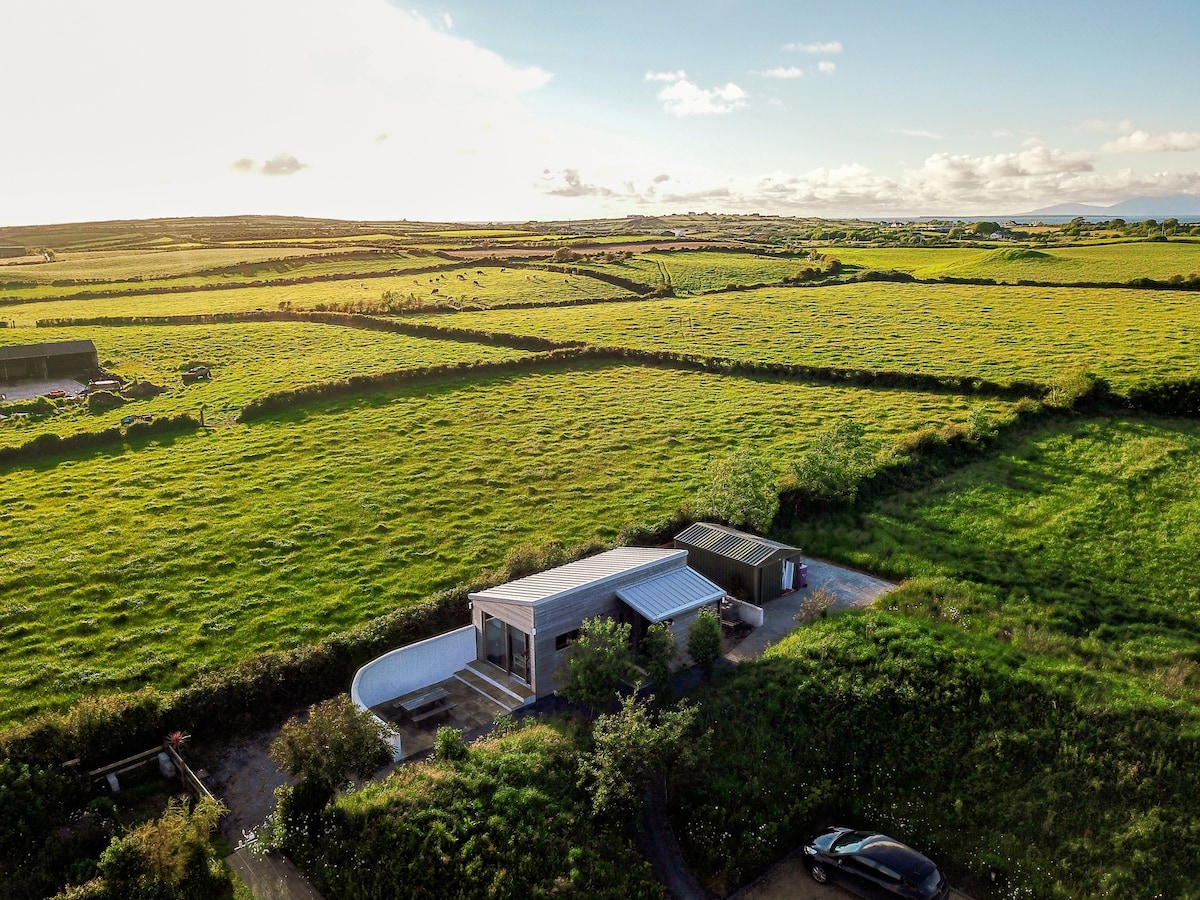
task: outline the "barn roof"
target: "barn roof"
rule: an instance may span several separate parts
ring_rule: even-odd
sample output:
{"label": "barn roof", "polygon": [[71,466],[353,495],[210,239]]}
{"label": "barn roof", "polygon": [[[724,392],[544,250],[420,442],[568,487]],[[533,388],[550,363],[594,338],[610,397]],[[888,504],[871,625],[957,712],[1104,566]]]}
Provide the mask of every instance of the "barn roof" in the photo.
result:
{"label": "barn roof", "polygon": [[690,568],[684,567],[617,590],[615,595],[651,622],[659,622],[678,616],[719,600],[725,596],[725,590]]}
{"label": "barn roof", "polygon": [[754,566],[760,565],[775,557],[787,557],[802,552],[798,548],[716,524],[699,522],[690,526],[675,537],[677,543],[705,550],[728,559]]}
{"label": "barn roof", "polygon": [[68,341],[51,342],[11,346],[0,346],[0,360],[11,360],[28,359],[72,355],[84,353],[93,354],[97,352],[92,340],[72,340]]}
{"label": "barn roof", "polygon": [[687,551],[621,547],[471,594],[471,599],[516,601],[534,603],[550,600],[585,586],[627,575],[643,568],[652,569],[665,560],[676,558],[684,565]]}

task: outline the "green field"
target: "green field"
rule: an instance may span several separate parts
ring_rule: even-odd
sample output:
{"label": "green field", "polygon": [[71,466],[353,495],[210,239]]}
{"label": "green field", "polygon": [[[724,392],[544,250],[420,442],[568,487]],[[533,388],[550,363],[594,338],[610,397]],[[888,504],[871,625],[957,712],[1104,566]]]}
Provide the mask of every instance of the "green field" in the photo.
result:
{"label": "green field", "polygon": [[468,327],[654,350],[661,349],[750,360],[978,377],[1001,381],[1020,379],[1046,380],[1084,366],[1122,386],[1146,379],[1195,374],[1200,352],[1200,305],[1192,292],[866,283],[812,288],[768,288],[755,291],[569,309],[504,310],[462,313],[436,321]]}
{"label": "green field", "polygon": [[40,709],[60,708],[79,696],[142,686],[175,687],[202,670],[225,666],[270,650],[302,646],[464,580],[503,561],[507,550],[525,542],[611,540],[624,524],[656,522],[695,496],[710,458],[737,447],[753,448],[780,460],[800,454],[807,438],[831,420],[853,410],[875,439],[886,440],[926,425],[965,420],[972,404],[958,397],[836,389],[659,369],[588,366],[578,371],[552,370],[518,376],[465,378],[303,409],[271,421],[179,437],[164,443],[7,470],[0,488],[0,578],[6,651],[0,661],[0,722],[12,723]]}
{"label": "green field", "polygon": [[806,259],[770,257],[750,253],[681,250],[640,253],[629,259],[600,263],[586,263],[587,267],[649,285],[665,282],[670,283],[677,294],[690,293],[722,289],[732,284],[746,285],[778,282],[810,264]]}
{"label": "green field", "polygon": [[[38,329],[31,337],[44,341],[90,339],[95,342],[102,365],[128,380],[141,379],[169,389],[157,397],[129,402],[112,411],[92,413],[83,405],[65,405],[59,414],[47,418],[13,419],[0,423],[0,447],[21,444],[46,431],[64,436],[79,431],[95,431],[117,424],[124,415],[189,413],[197,418],[203,405],[208,424],[220,424],[234,417],[245,402],[267,393],[358,375],[476,360],[515,359],[529,354],[514,349],[305,322],[258,322],[209,325],[93,327]],[[212,366],[214,379],[184,385],[179,374],[195,362]],[[28,330],[0,330],[0,346],[31,339]]]}
{"label": "green field", "polygon": [[[29,326],[43,319],[206,314],[276,309],[286,305],[299,309],[378,303],[385,292],[429,306],[452,306],[462,304],[484,307],[508,303],[555,303],[598,298],[617,299],[632,296],[628,290],[585,275],[569,275],[544,270],[503,267],[468,267],[442,272],[380,277],[343,279],[296,285],[264,285],[137,296],[133,295],[85,299],[43,300],[0,306],[0,322],[11,319],[18,327]],[[455,263],[437,260],[429,262],[415,261],[411,267],[441,263],[448,267]],[[203,283],[210,284],[224,279],[207,275]]]}
{"label": "green field", "polygon": [[[44,283],[64,279],[107,281],[140,277],[164,277],[246,264],[251,265],[273,260],[336,252],[331,250],[287,248],[240,248],[223,248],[104,251],[89,251],[60,254],[56,261],[21,265],[0,265],[0,281],[28,281]],[[348,248],[347,253],[358,248]]]}
{"label": "green field", "polygon": [[1059,424],[1007,442],[1000,453],[916,491],[890,496],[855,514],[816,520],[798,527],[792,536],[813,552],[899,578],[942,576],[986,587],[973,591],[950,591],[933,618],[952,619],[1031,652],[1054,655],[1149,679],[1152,691],[1195,703],[1200,685],[1200,596],[1193,565],[1200,557],[1200,424],[1189,420],[1102,419]]}
{"label": "green field", "polygon": [[1045,248],[1005,247],[1000,249],[951,247],[943,248],[876,248],[832,247],[826,251],[844,263],[870,269],[897,269],[909,272],[919,278],[957,277],[970,278],[990,278],[1005,284],[1023,280],[1068,284],[1084,282],[1125,282],[1139,278],[1166,280],[1200,271],[1200,242],[1131,242],[1099,245]]}

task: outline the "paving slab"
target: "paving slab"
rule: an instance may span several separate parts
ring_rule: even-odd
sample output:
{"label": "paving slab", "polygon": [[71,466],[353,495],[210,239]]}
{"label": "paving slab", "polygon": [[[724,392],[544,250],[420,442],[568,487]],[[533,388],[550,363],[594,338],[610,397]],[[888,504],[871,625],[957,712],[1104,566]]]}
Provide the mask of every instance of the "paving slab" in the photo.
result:
{"label": "paving slab", "polygon": [[249,845],[238,849],[225,860],[246,885],[257,900],[323,900],[322,895],[313,887],[287,858],[277,853],[258,854]]}

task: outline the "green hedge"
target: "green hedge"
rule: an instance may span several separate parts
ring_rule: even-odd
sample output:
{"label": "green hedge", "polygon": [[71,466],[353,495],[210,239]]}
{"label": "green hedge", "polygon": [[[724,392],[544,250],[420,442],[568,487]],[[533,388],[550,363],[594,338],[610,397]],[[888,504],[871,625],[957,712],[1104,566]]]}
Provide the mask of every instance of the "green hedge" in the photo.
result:
{"label": "green hedge", "polygon": [[0,448],[0,466],[37,461],[56,456],[67,456],[98,449],[109,448],[133,441],[192,431],[199,427],[199,421],[187,414],[159,417],[148,423],[142,422],[132,424],[124,431],[115,426],[96,432],[82,432],[63,437],[53,433],[44,433],[19,446]]}

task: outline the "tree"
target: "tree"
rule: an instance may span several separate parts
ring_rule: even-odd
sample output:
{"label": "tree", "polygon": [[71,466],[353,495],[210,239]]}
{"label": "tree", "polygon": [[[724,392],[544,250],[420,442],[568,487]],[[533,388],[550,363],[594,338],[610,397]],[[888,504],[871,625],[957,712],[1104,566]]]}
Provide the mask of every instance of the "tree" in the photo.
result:
{"label": "tree", "polygon": [[631,627],[606,617],[598,617],[583,621],[578,638],[571,643],[568,649],[568,670],[563,692],[569,701],[585,705],[594,712],[602,711],[611,705],[619,685],[631,681],[635,675],[630,644]]}
{"label": "tree", "polygon": [[677,642],[674,634],[666,622],[658,622],[648,627],[640,642],[640,652],[643,665],[655,692],[661,701],[667,699],[670,691],[670,683],[671,665],[678,654]]}
{"label": "tree", "polygon": [[865,442],[865,426],[851,419],[845,418],[818,432],[801,458],[792,464],[791,473],[797,487],[814,498],[826,501],[852,503],[857,496],[859,483],[870,470],[874,449]]}
{"label": "tree", "polygon": [[696,620],[689,629],[687,643],[688,652],[695,664],[699,666],[706,680],[711,679],[713,668],[722,651],[722,639],[719,620],[715,612],[709,608],[702,608],[699,612]]}
{"label": "tree", "polygon": [[713,461],[708,468],[708,483],[698,498],[698,510],[701,515],[713,516],[737,527],[748,527],[761,533],[768,529],[779,507],[779,498],[776,469],[769,461],[748,451],[738,451]]}
{"label": "tree", "polygon": [[135,900],[167,900],[178,897],[197,898],[219,895],[219,889],[228,882],[209,867],[214,854],[209,839],[223,811],[219,802],[204,797],[192,811],[182,800],[172,800],[160,819],[139,826],[123,837],[114,840],[101,856],[98,866],[103,882],[99,896]]}
{"label": "tree", "polygon": [[633,824],[642,808],[646,790],[654,784],[661,785],[672,769],[693,764],[699,757],[703,739],[692,736],[697,714],[696,707],[685,705],[653,715],[647,704],[629,696],[623,702],[619,712],[598,717],[593,730],[593,748],[582,756],[580,763],[580,784],[591,796],[593,815],[625,827]]}
{"label": "tree", "polygon": [[348,783],[351,774],[364,779],[392,760],[392,752],[381,723],[367,711],[359,709],[347,695],[341,695],[311,707],[307,721],[297,717],[288,721],[270,748],[270,756],[286,773],[328,793],[329,800],[335,792]]}

